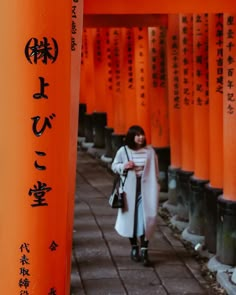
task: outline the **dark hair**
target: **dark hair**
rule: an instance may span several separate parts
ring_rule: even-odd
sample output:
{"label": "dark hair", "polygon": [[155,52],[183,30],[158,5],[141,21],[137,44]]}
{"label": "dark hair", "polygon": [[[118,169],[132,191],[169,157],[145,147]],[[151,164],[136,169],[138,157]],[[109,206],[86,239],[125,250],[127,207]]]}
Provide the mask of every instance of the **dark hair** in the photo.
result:
{"label": "dark hair", "polygon": [[[137,125],[134,125],[129,128],[125,138],[125,144],[130,148],[134,150],[137,148],[135,143],[134,138],[136,135],[145,135],[143,128]],[[142,147],[146,146],[146,137],[142,146]]]}

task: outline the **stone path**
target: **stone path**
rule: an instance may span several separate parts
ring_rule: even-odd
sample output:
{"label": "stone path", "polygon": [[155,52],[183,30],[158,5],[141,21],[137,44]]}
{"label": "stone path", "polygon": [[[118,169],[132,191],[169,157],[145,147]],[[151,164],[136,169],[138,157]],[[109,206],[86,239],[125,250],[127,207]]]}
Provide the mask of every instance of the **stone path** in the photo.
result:
{"label": "stone path", "polygon": [[100,162],[84,151],[78,151],[77,179],[74,222],[73,251],[71,281],[71,295],[119,295],[124,294],[137,295],[141,294],[146,295],[158,294],[163,295],[169,294],[173,295],[194,294],[213,294],[207,287],[206,281],[202,278],[199,265],[194,259],[186,250],[181,242],[173,236],[173,232],[160,217],[158,218],[157,229],[153,239],[150,242],[150,258],[153,263],[153,267],[143,267],[141,263],[136,263],[130,260],[130,248],[128,239],[119,236],[114,229],[114,225],[116,216],[116,210],[109,207],[108,202],[108,197],[111,191],[113,177],[106,167],[102,166]]}

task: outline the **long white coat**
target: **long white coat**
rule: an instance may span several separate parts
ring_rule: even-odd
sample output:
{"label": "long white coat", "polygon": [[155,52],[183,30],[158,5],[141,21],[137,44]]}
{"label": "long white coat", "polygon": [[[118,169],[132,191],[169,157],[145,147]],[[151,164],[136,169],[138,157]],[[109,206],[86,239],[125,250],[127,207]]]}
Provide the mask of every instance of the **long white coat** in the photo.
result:
{"label": "long white coat", "polygon": [[[141,193],[142,197],[143,211],[145,230],[145,236],[148,241],[150,239],[156,227],[158,210],[159,193],[158,174],[159,176],[158,160],[157,156],[154,150],[151,146],[146,146],[147,154],[147,159],[141,180]],[[122,236],[127,237],[133,237],[134,225],[135,202],[136,194],[136,175],[134,170],[129,170],[125,183],[124,187],[125,195],[125,209],[118,209],[118,212],[115,227],[116,231]],[[119,173],[121,176],[124,172],[124,164],[128,161],[126,153],[123,145],[117,152],[112,164],[112,169],[115,173]],[[126,146],[126,149],[128,153],[129,160],[132,160],[131,150]]]}

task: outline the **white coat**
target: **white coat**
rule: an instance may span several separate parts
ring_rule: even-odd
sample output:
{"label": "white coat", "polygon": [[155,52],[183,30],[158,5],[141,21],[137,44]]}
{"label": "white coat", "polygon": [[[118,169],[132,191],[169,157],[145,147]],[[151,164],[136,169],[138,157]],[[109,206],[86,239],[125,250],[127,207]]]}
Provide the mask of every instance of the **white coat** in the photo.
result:
{"label": "white coat", "polygon": [[[148,241],[150,239],[156,228],[158,211],[159,191],[158,177],[159,173],[158,163],[158,159],[154,149],[150,146],[146,146],[147,152],[147,158],[143,173],[141,180],[141,191],[143,208],[143,212],[145,231],[145,237]],[[129,170],[127,176],[124,187],[125,195],[125,209],[118,209],[118,212],[115,227],[116,231],[122,236],[127,237],[133,237],[134,225],[135,204],[136,194],[136,175],[134,170]],[[112,169],[115,173],[119,173],[121,176],[124,172],[124,164],[128,161],[126,153],[123,145],[117,152],[112,164]],[[131,150],[126,146],[129,158],[132,162]]]}

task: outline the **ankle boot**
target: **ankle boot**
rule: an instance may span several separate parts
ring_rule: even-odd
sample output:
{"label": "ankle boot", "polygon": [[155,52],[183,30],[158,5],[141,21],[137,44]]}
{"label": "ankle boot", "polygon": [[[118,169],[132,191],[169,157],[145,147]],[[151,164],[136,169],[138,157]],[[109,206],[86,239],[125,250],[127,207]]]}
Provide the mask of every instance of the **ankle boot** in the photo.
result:
{"label": "ankle boot", "polygon": [[131,252],[131,260],[136,261],[134,262],[139,262],[140,260],[139,251],[139,247],[136,245],[132,245]]}
{"label": "ankle boot", "polygon": [[141,260],[144,266],[149,266],[151,265],[148,255],[148,248],[141,248]]}

